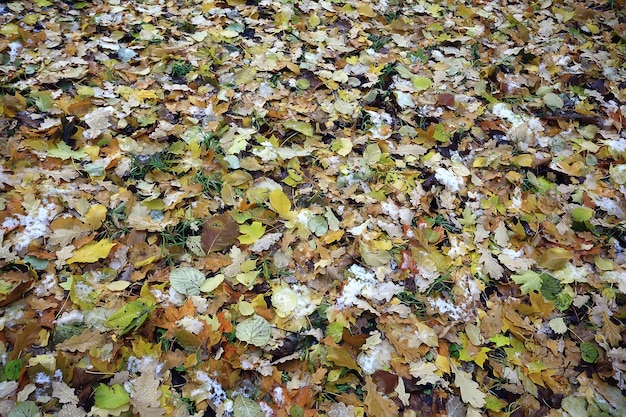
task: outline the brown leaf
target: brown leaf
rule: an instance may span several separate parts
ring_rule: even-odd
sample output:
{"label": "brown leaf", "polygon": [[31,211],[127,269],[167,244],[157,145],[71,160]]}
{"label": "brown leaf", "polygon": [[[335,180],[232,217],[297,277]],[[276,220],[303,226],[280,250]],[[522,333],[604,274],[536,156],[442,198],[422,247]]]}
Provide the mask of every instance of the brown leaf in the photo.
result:
{"label": "brown leaf", "polygon": [[438,95],[437,104],[437,106],[453,107],[455,102],[455,98],[453,94],[445,93]]}
{"label": "brown leaf", "polygon": [[91,348],[101,346],[105,341],[104,336],[96,330],[86,329],[79,335],[72,336],[71,338],[57,345],[58,349],[74,352],[85,352]]}
{"label": "brown leaf", "polygon": [[607,340],[612,347],[617,346],[622,340],[620,331],[620,327],[613,323],[607,313],[603,311],[602,316],[602,333],[606,336]]}
{"label": "brown leaf", "polygon": [[367,393],[364,402],[367,408],[367,415],[374,417],[387,417],[398,416],[399,414],[398,406],[390,399],[384,396],[378,392],[371,376],[368,375],[365,377],[366,383],[364,388]]}
{"label": "brown leaf", "polygon": [[228,214],[214,215],[204,224],[202,232],[201,243],[203,250],[207,253],[214,251],[220,251],[231,247],[239,235],[239,230],[238,225],[232,217]]}

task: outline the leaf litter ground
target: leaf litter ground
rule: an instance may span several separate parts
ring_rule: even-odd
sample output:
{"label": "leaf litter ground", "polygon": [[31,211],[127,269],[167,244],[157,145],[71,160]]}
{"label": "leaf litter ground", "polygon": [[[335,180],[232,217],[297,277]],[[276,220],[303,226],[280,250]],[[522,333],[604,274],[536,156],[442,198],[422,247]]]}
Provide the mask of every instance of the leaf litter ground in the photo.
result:
{"label": "leaf litter ground", "polygon": [[623,0],[516,3],[477,1],[226,1],[37,1],[0,4],[0,58],[1,62],[0,281],[0,413],[4,416],[162,415],[287,416],[624,416],[625,339],[626,155],[626,44]]}

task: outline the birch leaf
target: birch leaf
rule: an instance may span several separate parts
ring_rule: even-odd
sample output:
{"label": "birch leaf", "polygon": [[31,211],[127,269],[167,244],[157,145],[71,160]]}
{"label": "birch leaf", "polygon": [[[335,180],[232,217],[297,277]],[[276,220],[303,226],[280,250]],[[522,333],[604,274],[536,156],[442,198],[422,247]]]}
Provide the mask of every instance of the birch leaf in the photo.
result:
{"label": "birch leaf", "polygon": [[179,293],[190,296],[196,295],[200,295],[200,289],[206,280],[204,273],[192,267],[180,267],[171,271],[170,276],[170,285]]}
{"label": "birch leaf", "polygon": [[263,347],[269,342],[271,329],[268,321],[259,315],[256,314],[251,317],[243,321],[236,326],[236,337],[243,342],[251,344],[258,347]]}

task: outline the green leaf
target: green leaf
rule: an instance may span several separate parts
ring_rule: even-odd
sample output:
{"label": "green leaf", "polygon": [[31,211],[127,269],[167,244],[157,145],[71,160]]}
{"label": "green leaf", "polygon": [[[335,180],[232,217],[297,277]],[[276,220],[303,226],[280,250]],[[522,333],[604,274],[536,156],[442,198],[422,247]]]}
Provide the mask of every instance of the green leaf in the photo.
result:
{"label": "green leaf", "polygon": [[303,408],[299,405],[297,404],[295,404],[291,406],[289,413],[290,417],[304,417],[304,412]]}
{"label": "green leaf", "polygon": [[573,300],[571,296],[572,295],[562,292],[558,294],[557,294],[554,301],[555,305],[555,308],[562,312],[566,311],[570,306]]}
{"label": "green leaf", "polygon": [[318,237],[325,235],[328,231],[328,224],[325,218],[321,215],[317,215],[310,218],[308,223],[308,227],[310,231],[314,233]]}
{"label": "green leaf", "polygon": [[382,152],[378,144],[369,144],[366,148],[363,154],[363,158],[366,165],[371,166],[375,164],[379,161],[382,156]]}
{"label": "green leaf", "polygon": [[587,342],[582,342],[580,345],[581,355],[583,360],[588,363],[595,363],[599,357],[599,353],[597,349],[594,344]]}
{"label": "green leaf", "polygon": [[572,210],[571,214],[574,221],[581,222],[581,223],[591,219],[594,214],[594,210],[588,207],[577,207]]}
{"label": "green leaf", "polygon": [[528,294],[533,291],[540,291],[542,285],[542,281],[541,277],[538,273],[531,270],[527,270],[522,272],[521,274],[515,274],[510,276],[516,284],[521,284],[520,290],[521,290],[523,294]]}
{"label": "green leaf", "polygon": [[433,135],[433,139],[434,139],[439,142],[446,143],[444,142],[449,142],[451,138],[451,134],[450,133],[445,126],[441,123],[440,123],[435,126],[435,129]]}
{"label": "green leaf", "polygon": [[294,130],[307,136],[313,136],[313,128],[311,124],[306,122],[291,120],[283,122],[283,126],[288,129]]}
{"label": "green leaf", "polygon": [[4,369],[5,377],[9,380],[18,380],[23,366],[22,360],[18,358],[7,362],[7,363]]}
{"label": "green leaf", "polygon": [[542,278],[541,293],[546,300],[554,300],[558,294],[562,291],[562,287],[559,281],[555,278],[548,274],[544,273],[539,276]]}
{"label": "green leaf", "polygon": [[200,288],[200,292],[206,293],[210,293],[214,290],[223,282],[225,278],[224,274],[219,274],[209,278],[202,284]]}
{"label": "green leaf", "polygon": [[421,77],[417,76],[413,77],[411,81],[414,87],[419,90],[425,90],[429,88],[432,84],[431,80],[425,77]]}
{"label": "green leaf", "polygon": [[234,417],[265,417],[265,413],[261,410],[260,405],[256,402],[252,400],[239,395],[234,399],[233,404],[233,411]]}
{"label": "green leaf", "polygon": [[271,330],[269,322],[261,316],[255,314],[251,317],[243,321],[236,326],[236,337],[243,342],[251,344],[260,347],[266,346],[270,339],[270,332]]}
{"label": "green leaf", "polygon": [[498,347],[502,347],[505,346],[510,345],[510,339],[509,337],[502,334],[497,334],[488,339],[492,342]]}
{"label": "green leaf", "polygon": [[251,225],[245,224],[240,225],[239,229],[242,234],[243,235],[238,238],[241,244],[252,244],[261,237],[262,237],[266,229],[264,225],[258,221],[254,221]]}
{"label": "green leaf", "polygon": [[568,328],[563,318],[562,317],[558,317],[551,320],[550,320],[549,324],[551,328],[555,333],[559,334],[563,334],[567,332]]}
{"label": "green leaf", "polygon": [[343,332],[344,326],[339,322],[333,322],[328,325],[326,329],[326,335],[331,337],[335,343],[339,343],[342,339]]}
{"label": "green leaf", "polygon": [[564,103],[561,97],[554,93],[547,93],[543,96],[543,100],[546,106],[550,107],[552,109],[559,109],[563,107]]}
{"label": "green leaf", "polygon": [[115,409],[124,405],[130,402],[129,394],[125,390],[123,386],[119,384],[115,384],[110,387],[104,384],[99,384],[94,391],[95,404],[98,408],[107,409]]}
{"label": "green leaf", "polygon": [[115,330],[121,330],[121,335],[123,335],[134,329],[138,329],[145,321],[154,308],[154,304],[150,301],[142,299],[138,299],[125,305],[110,315],[104,323],[105,327]]}
{"label": "green leaf", "polygon": [[35,104],[40,111],[46,112],[52,109],[54,104],[53,100],[52,100],[50,92],[46,91],[40,91],[32,94],[35,99],[36,97]]}
{"label": "green leaf", "polygon": [[12,410],[8,413],[8,417],[38,417],[42,415],[36,403],[32,401],[26,401],[24,402],[18,402]]}
{"label": "green leaf", "polygon": [[170,276],[170,284],[173,289],[182,294],[190,296],[200,295],[200,289],[206,280],[205,274],[193,267],[180,267],[171,271]]}
{"label": "green leaf", "polygon": [[64,142],[59,142],[55,148],[49,149],[47,153],[49,156],[59,158],[63,160],[72,159],[79,160],[89,155],[86,152],[81,150],[75,151],[69,146]]}

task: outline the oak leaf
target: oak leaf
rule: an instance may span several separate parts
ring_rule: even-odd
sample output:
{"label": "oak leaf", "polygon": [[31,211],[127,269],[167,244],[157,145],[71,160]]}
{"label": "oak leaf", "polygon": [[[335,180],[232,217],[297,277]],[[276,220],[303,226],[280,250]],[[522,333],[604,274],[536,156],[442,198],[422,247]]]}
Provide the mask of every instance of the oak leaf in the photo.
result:
{"label": "oak leaf", "polygon": [[453,366],[453,371],[455,375],[455,385],[460,389],[461,395],[461,399],[466,403],[476,408],[480,408],[484,406],[486,401],[486,394],[480,390],[478,383],[473,380],[471,374],[459,369],[455,366]]}
{"label": "oak leaf", "polygon": [[367,393],[364,402],[367,408],[367,415],[374,417],[389,417],[398,416],[399,414],[398,406],[390,398],[386,397],[378,392],[375,383],[370,375],[365,375],[366,383],[364,388]]}
{"label": "oak leaf", "polygon": [[102,346],[105,341],[104,335],[95,330],[85,329],[80,335],[76,335],[65,341],[57,345],[57,348],[63,350],[73,352],[85,352],[94,347]]}

